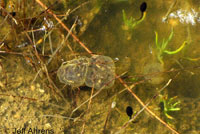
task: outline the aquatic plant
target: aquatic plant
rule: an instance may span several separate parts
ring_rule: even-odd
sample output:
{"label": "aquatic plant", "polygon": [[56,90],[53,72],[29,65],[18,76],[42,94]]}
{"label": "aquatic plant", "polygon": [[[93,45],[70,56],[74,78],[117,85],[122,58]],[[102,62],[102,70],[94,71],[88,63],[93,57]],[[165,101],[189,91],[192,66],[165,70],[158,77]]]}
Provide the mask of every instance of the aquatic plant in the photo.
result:
{"label": "aquatic plant", "polygon": [[162,65],[164,64],[163,59],[163,54],[165,53],[171,55],[175,54],[179,52],[183,49],[187,42],[188,41],[184,41],[182,45],[177,49],[173,51],[166,50],[166,48],[168,44],[171,40],[173,36],[174,32],[173,33],[173,28],[171,32],[171,33],[166,41],[166,39],[161,40],[163,41],[162,42],[158,42],[158,34],[155,30],[155,40],[156,48],[157,52],[156,50],[157,57],[159,61]]}
{"label": "aquatic plant", "polygon": [[126,30],[132,30],[136,27],[135,26],[139,24],[145,19],[146,15],[146,10],[147,6],[146,2],[143,2],[140,7],[141,15],[142,16],[138,19],[133,18],[132,16],[128,19],[124,10],[122,10],[123,20],[124,24],[123,29]]}
{"label": "aquatic plant", "polygon": [[128,19],[124,10],[122,10],[123,18],[124,25],[123,28],[125,30],[133,30],[134,29],[136,25],[140,24],[144,19],[146,15],[147,14],[143,15],[143,17],[141,19],[137,20],[132,17],[132,16]]}
{"label": "aquatic plant", "polygon": [[174,100],[178,97],[177,96],[170,98],[167,97],[169,96],[161,96],[160,103],[161,113],[162,111],[164,115],[167,119],[168,124],[169,122],[169,118],[170,120],[175,119],[170,115],[169,114],[170,112],[179,111],[180,109],[180,108],[176,106],[181,103],[180,101],[176,101]]}

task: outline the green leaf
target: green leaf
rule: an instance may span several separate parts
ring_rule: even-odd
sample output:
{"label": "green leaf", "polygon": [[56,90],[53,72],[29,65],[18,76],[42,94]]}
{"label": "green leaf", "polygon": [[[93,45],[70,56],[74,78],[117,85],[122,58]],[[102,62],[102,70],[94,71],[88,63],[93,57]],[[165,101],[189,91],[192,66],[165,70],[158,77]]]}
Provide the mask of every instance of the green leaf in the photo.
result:
{"label": "green leaf", "polygon": [[188,41],[184,41],[182,45],[177,49],[173,51],[171,51],[165,50],[164,53],[166,53],[170,55],[175,54],[181,51],[185,46],[187,42]]}
{"label": "green leaf", "polygon": [[175,103],[171,106],[174,107],[179,104],[180,104],[180,101],[179,101]]}
{"label": "green leaf", "polygon": [[123,19],[123,20],[125,24],[127,20],[125,11],[123,10],[122,9]]}
{"label": "green leaf", "polygon": [[168,44],[171,40],[173,36],[173,29],[167,40],[163,42],[165,43],[162,45],[164,51],[165,49],[166,48]]}
{"label": "green leaf", "polygon": [[179,111],[181,109],[179,108],[172,108],[168,109],[168,111]]}
{"label": "green leaf", "polygon": [[173,117],[166,113],[165,112],[166,117],[170,119],[175,119]]}
{"label": "green leaf", "polygon": [[157,49],[159,49],[160,48],[158,42],[158,34],[155,30],[155,41]]}
{"label": "green leaf", "polygon": [[173,36],[173,28],[172,31],[168,39],[168,42],[171,41],[171,40]]}

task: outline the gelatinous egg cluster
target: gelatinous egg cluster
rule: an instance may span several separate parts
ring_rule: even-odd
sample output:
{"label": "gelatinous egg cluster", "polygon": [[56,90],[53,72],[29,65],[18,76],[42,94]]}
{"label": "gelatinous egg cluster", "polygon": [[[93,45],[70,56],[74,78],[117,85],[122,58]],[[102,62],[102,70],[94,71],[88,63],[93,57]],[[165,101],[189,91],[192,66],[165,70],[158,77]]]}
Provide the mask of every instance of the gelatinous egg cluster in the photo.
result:
{"label": "gelatinous egg cluster", "polygon": [[61,83],[62,83],[73,86],[73,87],[77,87],[83,85],[85,81],[86,75],[88,68],[89,58],[85,57],[81,57],[81,58],[71,60],[63,63],[59,69],[58,68],[57,75],[58,77]]}
{"label": "gelatinous egg cluster", "polygon": [[68,61],[62,64],[60,68],[58,69],[57,73],[58,79],[59,77],[60,82],[65,84],[70,85],[73,87],[78,87],[84,84],[89,87],[94,87],[95,89],[108,88],[109,88],[114,85],[115,77],[115,65],[113,61],[110,57],[106,56],[98,55],[94,55],[90,58],[84,57],[82,57]]}

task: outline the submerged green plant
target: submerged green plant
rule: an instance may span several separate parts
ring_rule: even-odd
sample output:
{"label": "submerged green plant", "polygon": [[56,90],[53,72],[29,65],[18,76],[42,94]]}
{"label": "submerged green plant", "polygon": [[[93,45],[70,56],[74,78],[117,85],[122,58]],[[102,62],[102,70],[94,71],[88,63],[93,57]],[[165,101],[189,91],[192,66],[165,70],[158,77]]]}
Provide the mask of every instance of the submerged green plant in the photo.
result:
{"label": "submerged green plant", "polygon": [[146,12],[143,13],[141,18],[138,20],[137,20],[131,16],[129,19],[128,19],[124,10],[122,10],[123,19],[124,25],[124,30],[132,30],[136,27],[135,26],[142,22],[145,18],[146,14]]}
{"label": "submerged green plant", "polygon": [[130,18],[127,18],[126,14],[124,10],[122,10],[122,14],[124,25],[123,24],[122,29],[128,31],[126,36],[128,40],[130,40],[132,35],[132,32],[136,25],[137,26],[139,24],[145,19],[146,15],[147,4],[148,3],[144,2],[140,5],[140,10],[141,14],[140,18],[136,19],[131,16]]}
{"label": "submerged green plant", "polygon": [[155,41],[157,52],[157,57],[160,62],[162,65],[164,64],[163,59],[163,54],[165,53],[170,55],[175,54],[179,52],[183,49],[187,42],[188,41],[184,41],[182,45],[177,49],[173,51],[166,50],[166,48],[168,44],[171,40],[173,36],[173,28],[172,31],[167,40],[165,39],[163,39],[163,41],[159,43],[158,40],[158,34],[156,31],[155,34],[156,38],[155,36]]}
{"label": "submerged green plant", "polygon": [[[177,96],[170,98],[167,97],[169,96],[161,96],[160,105],[161,110],[166,118],[168,119],[166,120],[172,119],[170,120],[175,119],[173,117],[169,115],[169,112],[178,111],[181,109],[178,107],[176,106],[181,103],[180,101],[176,101],[174,100],[178,97]],[[167,121],[168,123],[170,122],[168,121]]]}

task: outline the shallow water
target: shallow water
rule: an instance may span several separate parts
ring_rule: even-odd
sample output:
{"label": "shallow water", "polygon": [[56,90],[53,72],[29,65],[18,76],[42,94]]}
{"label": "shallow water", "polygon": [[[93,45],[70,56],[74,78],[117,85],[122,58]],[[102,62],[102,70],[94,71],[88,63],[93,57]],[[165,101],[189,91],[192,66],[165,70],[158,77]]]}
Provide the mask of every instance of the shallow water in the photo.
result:
{"label": "shallow water", "polygon": [[[139,114],[133,123],[129,123],[126,128],[122,128],[124,124],[128,122],[129,118],[126,112],[126,107],[130,105],[135,113],[143,108],[127,90],[123,91],[124,86],[116,79],[114,86],[108,89],[98,90],[84,86],[76,88],[60,83],[56,75],[58,69],[63,62],[71,60],[80,56],[84,56],[91,57],[71,36],[65,40],[67,33],[60,25],[56,25],[57,21],[52,16],[47,13],[39,15],[44,9],[36,2],[24,3],[17,1],[15,2],[7,1],[4,8],[9,12],[16,11],[15,19],[20,22],[17,26],[11,17],[3,22],[7,15],[1,15],[0,20],[1,33],[0,34],[0,72],[0,104],[1,108],[0,113],[1,119],[0,124],[0,133],[7,133],[26,127],[26,132],[31,128],[35,128],[54,131],[54,133],[106,133],[142,134],[146,133],[151,134],[160,133],[164,134],[172,133],[170,130],[156,119],[145,110]],[[163,20],[174,1],[146,1],[147,5],[146,18],[132,30],[124,30],[123,27],[122,9],[126,12],[127,17],[140,18],[141,14],[139,8],[142,1],[128,0],[120,0],[102,1],[96,0],[88,3],[71,1],[67,2],[62,0],[57,3],[53,3],[53,1],[43,1],[45,5],[53,5],[51,9],[61,19],[68,9],[73,9],[79,5],[82,5],[68,17],[63,23],[70,27],[78,15],[77,27],[72,32],[95,54],[108,56],[115,60],[116,70],[116,75],[120,75],[126,72],[122,77],[123,81],[130,85],[138,83],[132,90],[145,104],[163,88],[170,79],[171,81],[148,106],[156,115],[169,124],[178,132],[182,134],[195,134],[200,133],[199,109],[200,99],[200,60],[199,34],[200,24],[198,20],[200,16],[198,2],[194,0],[183,1],[178,1],[170,13],[177,13],[181,9],[190,12],[194,11],[198,13],[195,19],[196,24],[187,23],[179,18],[168,17],[168,22],[163,22]],[[145,71],[146,66],[151,65],[159,65],[161,64],[157,57],[158,53],[155,42],[155,30],[158,34],[158,42],[168,38],[173,27],[174,34],[172,38],[165,50],[172,51],[180,47],[184,41],[188,41],[186,45],[179,53],[173,55],[163,54],[162,57],[163,62],[161,72],[149,71]],[[175,119],[169,119],[160,108],[160,100],[167,99],[177,96],[174,102],[181,101],[177,106],[180,110],[167,113]],[[32,23],[26,23],[20,20],[25,18],[30,19],[32,16],[38,19]],[[60,49],[54,56],[49,63],[47,62],[62,42],[63,43]],[[150,78],[162,79],[161,82],[152,83]],[[40,29],[44,24],[46,27],[46,33]],[[29,32],[31,28],[40,30],[33,32]],[[44,38],[46,35],[46,39],[37,44],[37,41]],[[23,4],[32,7],[23,9]],[[49,24],[53,23],[54,27],[52,30]],[[91,93],[97,95],[90,99]],[[15,6],[12,9],[8,6],[12,4]],[[33,46],[35,41],[37,53]],[[25,26],[27,33],[23,32]],[[81,105],[87,100],[88,103]],[[51,35],[47,33],[51,31]]]}

